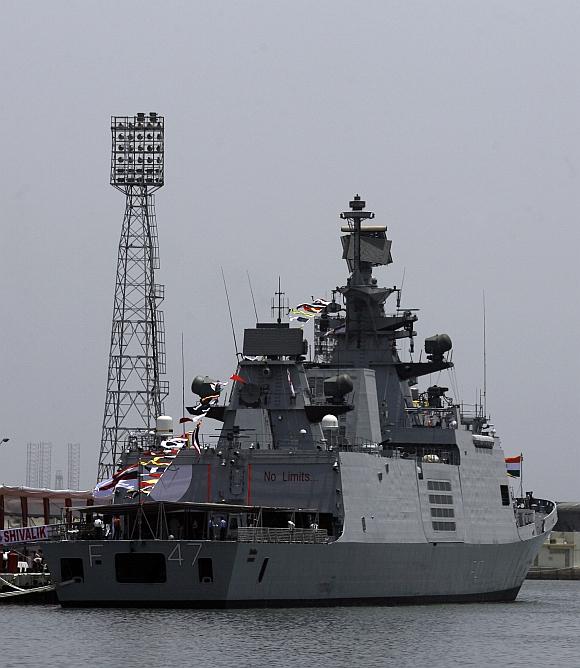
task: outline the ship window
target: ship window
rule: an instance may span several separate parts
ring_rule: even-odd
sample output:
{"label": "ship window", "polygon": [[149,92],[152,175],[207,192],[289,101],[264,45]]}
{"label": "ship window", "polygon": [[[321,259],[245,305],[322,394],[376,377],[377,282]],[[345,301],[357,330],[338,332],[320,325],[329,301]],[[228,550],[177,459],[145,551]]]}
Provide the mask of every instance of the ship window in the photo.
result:
{"label": "ship window", "polygon": [[160,553],[120,553],[115,555],[116,578],[119,583],[159,583],[166,582],[166,568],[165,555]]}
{"label": "ship window", "polygon": [[432,524],[434,531],[456,531],[456,522],[443,522],[433,521]]}
{"label": "ship window", "polygon": [[453,505],[453,498],[451,495],[439,494],[429,494],[429,502],[432,504],[449,505]]}
{"label": "ship window", "polygon": [[260,571],[258,579],[258,582],[261,583],[265,574],[269,559],[270,558],[265,558],[263,561]]}
{"label": "ship window", "polygon": [[198,568],[199,582],[206,583],[211,583],[214,581],[213,572],[213,566],[212,559],[208,558],[199,558],[198,561]]}
{"label": "ship window", "polygon": [[451,482],[447,481],[428,480],[427,484],[428,486],[428,490],[439,491],[451,491]]}
{"label": "ship window", "polygon": [[61,576],[61,581],[68,581],[79,578],[82,582],[84,579],[83,560],[80,558],[63,558],[60,560]]}
{"label": "ship window", "polygon": [[431,509],[431,516],[435,518],[454,518],[454,508],[449,508],[435,507]]}
{"label": "ship window", "polygon": [[507,506],[511,505],[510,504],[509,488],[508,485],[500,485],[500,489],[502,502],[502,505]]}

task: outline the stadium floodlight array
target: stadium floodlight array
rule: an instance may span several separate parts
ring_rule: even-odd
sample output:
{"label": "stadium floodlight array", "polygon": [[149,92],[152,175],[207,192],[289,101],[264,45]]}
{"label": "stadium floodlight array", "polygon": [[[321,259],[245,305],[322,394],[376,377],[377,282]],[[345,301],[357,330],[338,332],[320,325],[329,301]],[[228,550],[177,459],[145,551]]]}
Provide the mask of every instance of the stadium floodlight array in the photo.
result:
{"label": "stadium floodlight array", "polygon": [[111,185],[123,191],[132,186],[142,186],[152,191],[164,185],[164,118],[151,111],[149,114],[139,113],[135,116],[113,116],[111,120],[112,145],[111,158]]}

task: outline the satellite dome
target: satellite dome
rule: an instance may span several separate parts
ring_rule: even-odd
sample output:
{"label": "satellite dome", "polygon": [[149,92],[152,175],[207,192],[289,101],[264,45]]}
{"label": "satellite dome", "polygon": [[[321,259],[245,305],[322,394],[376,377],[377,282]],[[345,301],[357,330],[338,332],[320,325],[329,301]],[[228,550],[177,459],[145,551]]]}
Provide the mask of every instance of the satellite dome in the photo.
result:
{"label": "satellite dome", "polygon": [[338,429],[339,426],[337,417],[331,414],[323,416],[321,423],[322,429]]}
{"label": "satellite dome", "polygon": [[156,434],[164,436],[173,436],[173,421],[172,417],[163,415],[157,417],[156,422]]}

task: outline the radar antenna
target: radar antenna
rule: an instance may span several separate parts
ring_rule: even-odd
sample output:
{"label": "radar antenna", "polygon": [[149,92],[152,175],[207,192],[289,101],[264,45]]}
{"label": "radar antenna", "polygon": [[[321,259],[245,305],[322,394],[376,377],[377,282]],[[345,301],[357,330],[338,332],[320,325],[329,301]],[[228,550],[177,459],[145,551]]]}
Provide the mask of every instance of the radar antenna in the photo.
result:
{"label": "radar antenna", "polygon": [[351,270],[353,281],[355,285],[361,282],[360,272],[361,268],[361,225],[363,220],[373,219],[375,214],[364,210],[367,202],[363,201],[358,193],[349,203],[351,210],[340,214],[341,219],[346,220],[349,228],[353,235],[353,240],[354,244],[353,251],[353,258]]}
{"label": "radar antenna", "polygon": [[282,297],[285,296],[285,293],[281,291],[281,279],[279,275],[278,282],[278,290],[274,294],[277,299],[277,305],[275,305],[275,298],[272,299],[272,305],[271,307],[272,317],[276,311],[277,313],[277,323],[281,325],[282,319],[282,312],[288,309],[283,305]]}

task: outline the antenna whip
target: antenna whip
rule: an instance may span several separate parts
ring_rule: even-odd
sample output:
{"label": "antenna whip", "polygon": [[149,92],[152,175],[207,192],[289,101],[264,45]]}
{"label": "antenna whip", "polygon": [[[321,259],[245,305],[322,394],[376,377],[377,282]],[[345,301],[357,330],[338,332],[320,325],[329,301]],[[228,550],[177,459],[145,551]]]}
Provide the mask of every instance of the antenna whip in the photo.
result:
{"label": "antenna whip", "polygon": [[220,266],[227,302],[232,331],[236,357],[240,356],[239,354],[236,337],[230,302],[224,271],[223,270],[223,266]]}
{"label": "antenna whip", "polygon": [[486,401],[487,375],[486,352],[486,310],[485,291],[483,291],[483,368],[483,397],[484,419],[487,419],[487,405]]}
{"label": "antenna whip", "polygon": [[181,355],[182,377],[182,411],[181,416],[184,417],[185,415],[185,382],[184,359],[184,334],[185,333],[181,332]]}
{"label": "antenna whip", "polygon": [[256,319],[257,324],[259,320],[254,295],[250,278],[250,275],[248,270],[246,270],[247,277],[251,295]]}

